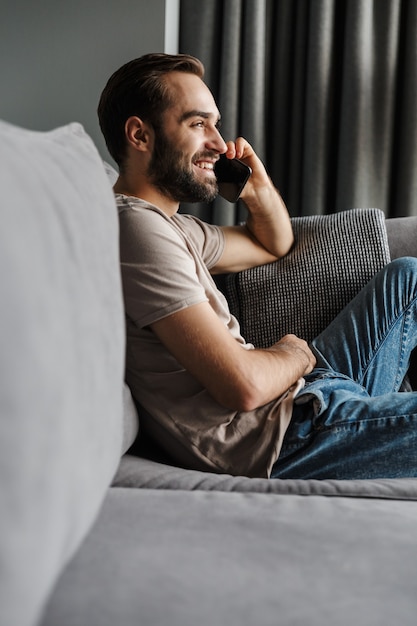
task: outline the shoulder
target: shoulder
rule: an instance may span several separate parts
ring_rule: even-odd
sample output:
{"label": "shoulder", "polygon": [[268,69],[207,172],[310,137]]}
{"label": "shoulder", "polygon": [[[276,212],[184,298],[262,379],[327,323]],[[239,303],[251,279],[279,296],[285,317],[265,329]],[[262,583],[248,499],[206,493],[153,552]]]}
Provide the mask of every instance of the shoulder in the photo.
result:
{"label": "shoulder", "polygon": [[203,221],[197,217],[189,214],[184,214],[178,213],[172,219],[178,224],[180,228],[191,233],[199,234],[205,237],[208,236],[218,236],[218,233],[222,231],[220,227]]}
{"label": "shoulder", "polygon": [[223,251],[225,242],[223,231],[219,226],[207,223],[194,216],[186,214],[178,214],[174,217],[178,222],[182,231],[187,238],[192,243],[202,256],[205,262],[209,268],[213,266],[221,255]]}
{"label": "shoulder", "polygon": [[169,218],[161,209],[139,198],[121,195],[116,195],[119,216],[120,236],[120,246],[123,252],[135,250],[135,254],[139,254],[139,248],[142,258],[146,251],[153,255],[171,255],[178,254],[182,255],[197,254],[201,257],[209,268],[215,264],[222,253],[224,246],[224,236],[222,230],[219,226],[209,224],[192,215],[178,213]]}
{"label": "shoulder", "polygon": [[[173,240],[178,239],[178,230],[167,215],[157,207],[137,198],[119,195],[116,195],[116,198],[119,220],[120,242],[121,246],[127,245],[131,242],[136,244],[141,243],[148,246],[153,239],[164,240]],[[177,231],[177,238],[175,234]]]}
{"label": "shoulder", "polygon": [[139,220],[153,223],[151,222],[169,221],[169,220],[162,210],[155,206],[139,198],[117,194],[115,195],[119,219],[121,221],[134,221]]}

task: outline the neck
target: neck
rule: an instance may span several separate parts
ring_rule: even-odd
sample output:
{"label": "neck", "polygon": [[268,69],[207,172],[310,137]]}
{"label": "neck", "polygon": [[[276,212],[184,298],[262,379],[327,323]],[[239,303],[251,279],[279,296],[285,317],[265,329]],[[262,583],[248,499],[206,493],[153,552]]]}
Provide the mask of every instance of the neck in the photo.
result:
{"label": "neck", "polygon": [[113,188],[115,193],[139,198],[157,207],[170,217],[178,211],[180,203],[166,196],[146,180],[139,176],[137,176],[133,179],[126,175],[121,173],[118,178]]}

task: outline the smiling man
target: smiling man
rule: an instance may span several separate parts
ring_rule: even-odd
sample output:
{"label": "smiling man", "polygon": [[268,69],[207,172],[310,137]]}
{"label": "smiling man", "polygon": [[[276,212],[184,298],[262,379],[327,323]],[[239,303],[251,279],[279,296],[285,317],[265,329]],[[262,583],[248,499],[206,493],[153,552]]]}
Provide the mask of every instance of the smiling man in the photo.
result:
{"label": "smiling man", "polygon": [[[397,391],[408,365],[409,353],[417,341],[417,323],[403,325],[403,317],[411,311],[416,318],[416,259],[391,265],[342,317],[310,347],[303,339],[289,334],[267,349],[256,349],[245,341],[223,295],[218,290],[211,275],[239,271],[276,260],[289,252],[294,240],[289,216],[282,199],[250,144],[242,137],[226,143],[219,131],[220,114],[210,91],[203,80],[204,69],[200,61],[188,55],[149,54],[125,64],[111,76],[101,96],[98,110],[101,127],[110,153],[118,164],[120,173],[114,188],[119,212],[121,264],[127,327],[126,378],[141,412],[141,426],[178,464],[191,468],[251,476],[338,477],[390,475],[372,462],[379,457],[394,415],[410,417],[407,427],[398,427],[392,440],[399,448],[407,438],[408,454],[402,453],[401,473],[416,472],[416,430],[417,394],[389,393],[382,404],[373,399],[383,390]],[[249,210],[245,226],[219,227],[178,212],[180,202],[211,202],[219,191],[213,167],[221,154],[244,161],[253,171],[240,196]],[[349,421],[350,435],[334,448],[339,421]],[[387,293],[387,283],[392,291],[389,308],[384,301],[384,318],[378,314],[379,303],[374,294]],[[376,413],[385,419],[381,442],[371,429]],[[394,364],[388,378],[385,356]],[[396,294],[405,292],[401,306],[397,305]],[[366,358],[358,358],[366,344]],[[392,327],[400,329],[394,337]]]}

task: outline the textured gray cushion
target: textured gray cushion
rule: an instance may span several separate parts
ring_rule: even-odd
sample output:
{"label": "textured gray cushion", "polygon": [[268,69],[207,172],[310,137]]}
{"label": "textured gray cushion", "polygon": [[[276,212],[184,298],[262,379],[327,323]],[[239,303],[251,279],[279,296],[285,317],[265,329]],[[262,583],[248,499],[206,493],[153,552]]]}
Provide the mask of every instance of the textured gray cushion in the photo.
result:
{"label": "textured gray cushion", "polygon": [[34,624],[57,576],[92,524],[119,461],[123,432],[124,319],[118,257],[118,224],[113,194],[97,150],[80,125],[74,124],[46,133],[25,130],[0,122],[0,178],[1,200],[0,257],[0,286],[2,309],[0,331],[0,623],[5,626],[24,626]]}
{"label": "textured gray cushion", "polygon": [[415,626],[417,612],[416,582],[417,578],[417,503],[377,499],[308,497],[258,494],[111,489],[95,527],[60,579],[41,626],[368,626]]}
{"label": "textured gray cushion", "polygon": [[377,209],[356,209],[349,211],[323,216],[306,216],[292,220],[296,243],[288,255],[274,263],[226,276],[226,293],[232,313],[239,319],[243,336],[258,347],[267,347],[287,333],[293,333],[309,341],[319,334],[370,279],[374,274],[390,260],[384,213]]}

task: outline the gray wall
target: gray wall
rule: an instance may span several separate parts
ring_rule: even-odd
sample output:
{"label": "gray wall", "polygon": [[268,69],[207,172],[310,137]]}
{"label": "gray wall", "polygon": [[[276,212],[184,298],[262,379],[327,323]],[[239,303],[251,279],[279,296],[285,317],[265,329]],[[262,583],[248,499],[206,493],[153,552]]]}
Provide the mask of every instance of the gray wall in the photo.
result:
{"label": "gray wall", "polygon": [[0,119],[34,130],[47,130],[74,121],[82,123],[97,145],[103,157],[110,161],[97,121],[96,108],[100,94],[111,73],[126,61],[148,52],[176,52],[178,43],[178,0],[39,0],[0,0]]}

